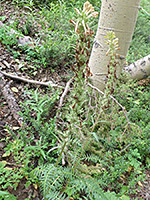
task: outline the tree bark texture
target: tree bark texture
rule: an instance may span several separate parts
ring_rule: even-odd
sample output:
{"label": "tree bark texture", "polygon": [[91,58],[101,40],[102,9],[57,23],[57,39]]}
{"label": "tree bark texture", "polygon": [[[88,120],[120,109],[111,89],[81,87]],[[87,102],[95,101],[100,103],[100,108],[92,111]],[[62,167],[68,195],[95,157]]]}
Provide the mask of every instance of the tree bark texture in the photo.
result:
{"label": "tree bark texture", "polygon": [[[140,0],[102,0],[101,10],[100,15],[97,31],[92,50],[90,59],[89,64],[90,69],[93,75],[92,78],[93,84],[101,90],[103,90],[105,86],[105,81],[107,73],[107,67],[109,60],[109,56],[106,56],[106,51],[107,53],[108,48],[107,44],[105,42],[106,38],[105,40],[106,33],[110,31],[114,31],[116,36],[119,40],[119,45],[120,49],[117,53],[121,55],[122,58],[126,58],[127,52],[131,42],[137,18],[139,6],[140,6]],[[123,59],[120,66],[119,66],[117,70],[117,74],[119,75],[123,67],[124,59]]]}
{"label": "tree bark texture", "polygon": [[149,75],[150,77],[150,54],[146,56],[145,57],[140,59],[133,63],[127,66],[126,66],[123,68],[125,72],[129,73],[130,74],[129,78],[139,80],[147,78]]}

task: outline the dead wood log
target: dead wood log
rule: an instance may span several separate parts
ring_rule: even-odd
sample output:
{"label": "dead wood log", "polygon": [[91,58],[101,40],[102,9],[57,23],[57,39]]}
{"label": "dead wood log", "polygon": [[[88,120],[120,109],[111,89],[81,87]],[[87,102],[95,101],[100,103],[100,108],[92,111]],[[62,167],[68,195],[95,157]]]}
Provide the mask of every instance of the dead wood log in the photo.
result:
{"label": "dead wood log", "polygon": [[10,90],[10,86],[11,82],[9,82],[7,83],[2,73],[0,73],[0,92],[4,97],[5,98],[7,103],[8,103],[9,108],[13,116],[18,122],[20,126],[21,126],[23,122],[23,118],[17,113],[20,111],[21,111],[21,109],[18,104],[11,89]]}

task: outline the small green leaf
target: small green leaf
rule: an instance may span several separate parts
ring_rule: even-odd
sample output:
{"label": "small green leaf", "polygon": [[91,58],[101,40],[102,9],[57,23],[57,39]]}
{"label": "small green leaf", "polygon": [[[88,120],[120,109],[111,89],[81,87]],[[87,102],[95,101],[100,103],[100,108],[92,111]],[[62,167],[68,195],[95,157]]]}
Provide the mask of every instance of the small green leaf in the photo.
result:
{"label": "small green leaf", "polygon": [[140,99],[136,100],[133,102],[138,105],[140,104]]}
{"label": "small green leaf", "polygon": [[10,151],[6,151],[2,156],[2,157],[6,157],[10,156]]}
{"label": "small green leaf", "polygon": [[6,200],[16,200],[16,197],[13,195],[9,193],[4,191],[0,191],[0,197],[2,197]]}
{"label": "small green leaf", "polygon": [[0,21],[4,21],[6,18],[6,16],[0,16]]}
{"label": "small green leaf", "polygon": [[90,133],[92,134],[97,142],[99,142],[98,138],[95,132]]}
{"label": "small green leaf", "polygon": [[124,200],[130,200],[130,197],[129,197],[125,195],[124,195],[119,199]]}
{"label": "small green leaf", "polygon": [[31,181],[27,181],[25,185],[25,188],[27,188],[31,185]]}

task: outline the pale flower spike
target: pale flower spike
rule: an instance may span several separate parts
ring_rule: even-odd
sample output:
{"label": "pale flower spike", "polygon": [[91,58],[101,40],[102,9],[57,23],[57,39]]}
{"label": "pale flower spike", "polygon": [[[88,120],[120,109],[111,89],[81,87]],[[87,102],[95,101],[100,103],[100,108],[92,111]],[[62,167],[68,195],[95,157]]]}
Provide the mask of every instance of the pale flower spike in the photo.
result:
{"label": "pale flower spike", "polygon": [[82,24],[84,28],[85,34],[87,32],[86,27],[84,21],[85,20],[82,20]]}
{"label": "pale flower spike", "polygon": [[85,1],[83,8],[83,12],[87,13],[85,14],[88,15],[91,11],[91,13],[94,12],[94,7],[91,5],[93,4],[91,4],[87,1],[86,3]]}
{"label": "pale flower spike", "polygon": [[92,13],[93,7],[88,1],[86,3],[85,1],[83,8],[83,12],[89,12],[91,10]]}
{"label": "pale flower spike", "polygon": [[95,19],[98,15],[98,12],[94,12],[92,13],[88,16],[86,17],[88,18],[95,17]]}
{"label": "pale flower spike", "polygon": [[86,11],[90,3],[87,1],[84,3],[83,10],[83,12]]}
{"label": "pale flower spike", "polygon": [[93,5],[88,2],[90,1],[86,1],[83,6],[83,10],[81,12],[76,8],[74,8],[74,9],[79,16],[78,16],[76,20],[78,21],[75,22],[74,20],[70,20],[71,23],[75,25],[75,32],[78,34],[84,30],[85,34],[93,34],[92,30],[88,27],[87,20],[92,17],[96,17],[95,18],[98,16],[98,12],[94,11],[94,7],[92,6]]}
{"label": "pale flower spike", "polygon": [[80,14],[80,11],[76,8],[73,9],[78,13],[76,14]]}
{"label": "pale flower spike", "polygon": [[77,33],[78,35],[79,32],[78,28],[79,20],[78,20],[75,25],[75,33]]}

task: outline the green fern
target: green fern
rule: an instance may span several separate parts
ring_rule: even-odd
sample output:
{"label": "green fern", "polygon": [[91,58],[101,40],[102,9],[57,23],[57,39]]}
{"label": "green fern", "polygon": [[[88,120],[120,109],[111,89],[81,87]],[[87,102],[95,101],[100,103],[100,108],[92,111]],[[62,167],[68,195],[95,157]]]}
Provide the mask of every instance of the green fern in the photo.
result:
{"label": "green fern", "polygon": [[[78,200],[78,199],[99,200],[110,200],[110,197],[111,193],[104,193],[104,192],[100,187],[98,181],[90,176],[84,176],[86,175],[81,173],[77,170],[73,175],[71,168],[62,167],[60,166],[56,167],[52,164],[48,165],[46,165],[36,169],[36,176],[38,177],[40,186],[41,186],[41,190],[43,191],[44,200],[49,200],[62,199],[60,200],[66,199],[64,200],[71,198]],[[118,199],[113,193],[112,194],[113,199]]]}

